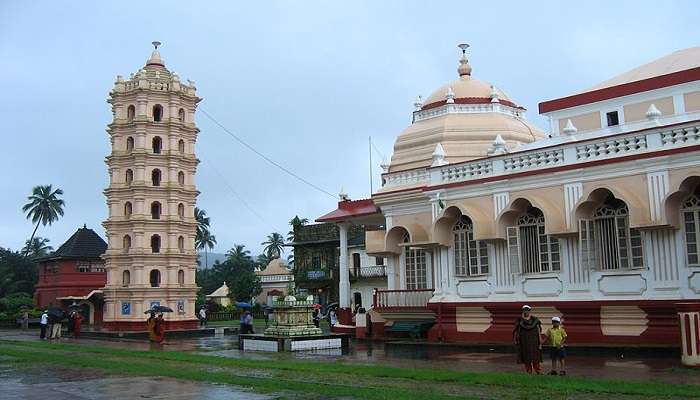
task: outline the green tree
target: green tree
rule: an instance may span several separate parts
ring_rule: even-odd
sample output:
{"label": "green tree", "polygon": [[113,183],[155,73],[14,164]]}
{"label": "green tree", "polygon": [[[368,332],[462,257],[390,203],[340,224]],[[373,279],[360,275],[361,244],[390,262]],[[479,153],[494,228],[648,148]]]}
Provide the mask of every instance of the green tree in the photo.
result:
{"label": "green tree", "polygon": [[31,295],[34,291],[34,285],[38,282],[37,266],[30,258],[19,252],[15,252],[8,249],[0,248],[0,297],[5,297],[14,293],[26,293]]}
{"label": "green tree", "polygon": [[64,211],[65,201],[59,198],[64,192],[58,188],[53,190],[52,185],[44,185],[42,186],[35,186],[32,191],[32,195],[28,196],[29,202],[22,207],[22,211],[27,213],[27,219],[31,219],[36,225],[28,242],[32,243],[40,223],[45,226],[50,225],[64,215]]}
{"label": "green tree", "polygon": [[[259,294],[262,290],[259,278],[255,274],[255,270],[256,264],[250,256],[240,254],[247,253],[242,246],[238,249],[241,251],[238,256],[229,256],[223,263],[215,262],[212,268],[208,270],[197,271],[197,283],[201,287],[200,294],[209,294],[226,282],[230,292],[230,297],[235,301],[243,301],[247,302]],[[232,250],[234,250],[239,246],[235,246]]]}
{"label": "green tree", "polygon": [[42,257],[48,254],[53,251],[53,247],[47,244],[51,240],[37,236],[32,239],[31,243],[29,240],[25,243],[25,247],[22,249],[22,253],[28,255],[32,258]]}
{"label": "green tree", "polygon": [[234,244],[234,248],[233,246],[226,254],[227,257],[230,258],[245,260],[251,260],[250,251],[246,250],[244,245]]}
{"label": "green tree", "polygon": [[264,253],[258,255],[256,259],[256,263],[258,267],[260,270],[264,270],[271,261],[272,261],[273,257],[271,257]]}
{"label": "green tree", "polygon": [[284,239],[282,235],[276,232],[274,232],[267,236],[267,240],[260,244],[265,246],[263,250],[266,255],[271,258],[278,258],[283,252]]}
{"label": "green tree", "polygon": [[200,233],[198,232],[195,238],[195,245],[198,250],[204,249],[205,253],[205,268],[208,268],[208,250],[211,250],[217,242],[215,236],[210,233],[208,229]]}
{"label": "green tree", "polygon": [[[289,221],[289,225],[293,228],[288,232],[287,241],[290,242],[295,242],[295,231],[301,227],[307,225],[309,221],[307,218],[301,218],[297,215]],[[288,255],[287,260],[287,264],[291,267],[293,267],[296,253],[296,249],[292,249],[292,253]]]}

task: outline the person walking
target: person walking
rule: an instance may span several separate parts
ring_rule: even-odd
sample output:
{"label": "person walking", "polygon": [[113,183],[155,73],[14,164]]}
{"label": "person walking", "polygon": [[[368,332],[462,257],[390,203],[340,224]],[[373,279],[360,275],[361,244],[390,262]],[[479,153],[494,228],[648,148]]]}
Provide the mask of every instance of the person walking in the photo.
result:
{"label": "person walking", "polygon": [[315,308],[312,314],[313,319],[313,323],[317,329],[318,328],[320,327],[321,314],[319,308]]}
{"label": "person walking", "polygon": [[[550,375],[559,375],[563,376],[566,375],[565,364],[566,352],[564,346],[567,336],[566,332],[561,324],[561,319],[556,316],[552,318],[552,327],[545,332],[545,336],[548,340],[549,344],[551,347],[550,353],[552,368]],[[557,364],[559,364],[559,373],[557,373]]]}
{"label": "person walking", "polygon": [[146,322],[148,332],[149,336],[149,340],[152,342],[156,342],[157,340],[155,327],[156,323],[156,317],[155,312],[151,312],[149,317]]}
{"label": "person walking", "polygon": [[521,309],[522,314],[516,319],[513,331],[513,339],[516,347],[517,355],[517,362],[524,365],[526,372],[530,374],[534,373],[541,374],[541,363],[542,359],[541,352],[541,338],[542,332],[541,323],[539,319],[531,314],[531,307],[527,305],[523,305]]}
{"label": "person walking", "polygon": [[22,311],[21,320],[21,326],[22,330],[27,330],[28,328],[28,323],[29,319],[28,315],[28,311],[26,309]]}
{"label": "person walking", "polygon": [[334,308],[329,311],[329,322],[332,328],[334,326],[338,323],[337,319],[337,315],[335,309],[336,308]]}
{"label": "person walking", "polygon": [[165,335],[165,322],[163,316],[161,312],[155,319],[154,329],[155,335],[155,341],[160,344],[164,343]]}
{"label": "person walking", "polygon": [[81,329],[82,322],[83,318],[80,312],[76,311],[75,311],[72,318],[73,324],[73,338],[77,339],[78,338],[80,337]]}
{"label": "person walking", "polygon": [[52,315],[51,318],[52,321],[50,339],[60,339],[61,337],[62,327],[62,323],[63,315],[59,316],[60,315]]}
{"label": "person walking", "polygon": [[207,321],[207,317],[206,308],[203,306],[202,306],[199,311],[200,327],[206,327]]}
{"label": "person walking", "polygon": [[246,310],[245,315],[244,323],[246,327],[246,332],[252,334],[256,332],[254,332],[253,321],[253,317],[251,312]]}
{"label": "person walking", "polygon": [[46,339],[47,334],[47,330],[49,319],[48,314],[48,310],[44,310],[40,318],[40,339]]}

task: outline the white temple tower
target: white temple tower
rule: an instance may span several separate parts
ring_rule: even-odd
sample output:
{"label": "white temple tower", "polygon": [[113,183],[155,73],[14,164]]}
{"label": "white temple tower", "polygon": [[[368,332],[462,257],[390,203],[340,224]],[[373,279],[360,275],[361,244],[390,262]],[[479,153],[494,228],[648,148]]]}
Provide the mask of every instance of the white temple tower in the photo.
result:
{"label": "white temple tower", "polygon": [[166,69],[158,50],[159,42],[154,42],[155,49],[145,66],[126,80],[118,76],[108,102],[112,105],[113,121],[107,127],[113,151],[106,159],[110,178],[110,185],[105,191],[109,213],[108,218],[103,224],[108,236],[108,248],[103,257],[106,263],[107,281],[105,288],[104,327],[110,330],[144,330],[144,311],[156,304],[170,307],[175,311],[165,315],[168,329],[196,328],[195,305],[197,287],[195,282],[196,254],[194,245],[196,226],[194,215],[197,193],[194,179],[198,162],[194,152],[198,130],[193,121],[198,101],[194,82],[181,83],[178,75]]}

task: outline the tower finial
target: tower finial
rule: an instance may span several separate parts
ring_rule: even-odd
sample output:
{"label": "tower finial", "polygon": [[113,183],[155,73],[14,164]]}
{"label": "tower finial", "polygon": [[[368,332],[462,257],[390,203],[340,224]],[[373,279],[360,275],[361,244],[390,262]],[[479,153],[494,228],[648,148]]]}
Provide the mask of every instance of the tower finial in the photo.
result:
{"label": "tower finial", "polygon": [[158,41],[153,41],[152,44],[154,47],[156,51],[158,48],[162,43]]}
{"label": "tower finial", "polygon": [[471,76],[472,69],[467,60],[466,55],[466,50],[471,46],[466,43],[462,43],[457,46],[462,50],[462,56],[460,60],[460,64],[458,68],[458,73],[460,77],[465,76]]}

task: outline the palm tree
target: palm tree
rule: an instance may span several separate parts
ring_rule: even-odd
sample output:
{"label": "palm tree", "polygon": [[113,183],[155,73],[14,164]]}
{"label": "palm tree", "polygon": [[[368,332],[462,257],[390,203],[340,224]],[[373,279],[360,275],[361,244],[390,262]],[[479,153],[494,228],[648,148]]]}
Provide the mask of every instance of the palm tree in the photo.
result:
{"label": "palm tree", "polygon": [[31,258],[42,257],[53,251],[53,246],[48,245],[49,239],[43,238],[36,235],[30,243],[29,239],[25,244],[25,246],[22,251],[25,254],[31,254]]}
{"label": "palm tree", "polygon": [[309,220],[306,218],[299,218],[298,215],[297,215],[289,221],[289,225],[293,228],[288,232],[287,241],[289,242],[293,242],[294,240],[294,231],[299,227],[308,224]]}
{"label": "palm tree", "polygon": [[[287,241],[290,242],[294,242],[295,238],[294,236],[297,229],[302,226],[305,226],[310,221],[306,218],[301,218],[297,215],[289,221],[289,225],[293,228],[288,232]],[[287,258],[287,262],[289,266],[293,266],[295,257],[294,252],[294,248],[291,254]]]}
{"label": "palm tree", "polygon": [[227,257],[230,258],[242,260],[250,260],[250,251],[244,249],[245,247],[244,245],[234,244],[234,248],[233,246],[226,254]]}
{"label": "palm tree", "polygon": [[64,194],[60,188],[53,190],[52,185],[44,185],[42,186],[35,186],[32,191],[32,195],[28,197],[29,202],[22,207],[22,211],[27,213],[27,219],[31,218],[32,222],[37,224],[28,242],[32,243],[39,225],[50,225],[64,215],[64,210],[65,202],[58,197]]}
{"label": "palm tree", "polygon": [[207,249],[211,250],[217,242],[215,236],[210,233],[208,229],[200,233],[199,230],[196,235],[195,241],[195,245],[198,250],[204,249],[205,253],[205,268],[208,268],[208,254]]}
{"label": "palm tree", "polygon": [[210,227],[210,218],[206,216],[206,211],[197,207],[195,207],[194,215],[197,222],[197,233],[200,233],[204,231],[208,231]]}
{"label": "palm tree", "polygon": [[266,255],[271,258],[275,258],[279,257],[283,252],[284,239],[282,235],[276,232],[274,232],[267,236],[267,241],[260,243],[265,246],[263,250]]}

